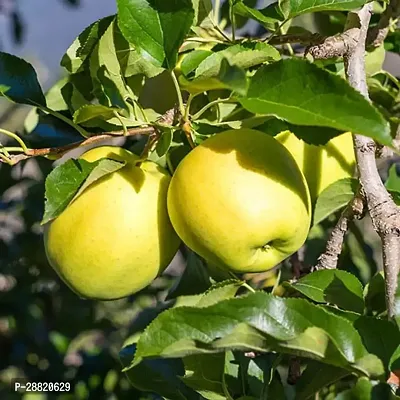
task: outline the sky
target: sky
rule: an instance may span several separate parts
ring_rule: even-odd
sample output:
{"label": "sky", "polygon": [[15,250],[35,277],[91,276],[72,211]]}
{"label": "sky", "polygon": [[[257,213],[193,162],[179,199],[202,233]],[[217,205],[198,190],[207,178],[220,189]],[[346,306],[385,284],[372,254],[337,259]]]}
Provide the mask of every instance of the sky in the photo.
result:
{"label": "sky", "polygon": [[23,44],[16,47],[12,42],[10,35],[9,20],[4,17],[0,17],[0,33],[2,50],[22,57],[33,63],[39,70],[39,79],[44,87],[49,87],[60,75],[62,70],[59,63],[66,50],[83,29],[98,19],[116,12],[116,0],[81,0],[81,6],[76,8],[65,5],[64,0],[19,0],[18,3],[26,29]]}

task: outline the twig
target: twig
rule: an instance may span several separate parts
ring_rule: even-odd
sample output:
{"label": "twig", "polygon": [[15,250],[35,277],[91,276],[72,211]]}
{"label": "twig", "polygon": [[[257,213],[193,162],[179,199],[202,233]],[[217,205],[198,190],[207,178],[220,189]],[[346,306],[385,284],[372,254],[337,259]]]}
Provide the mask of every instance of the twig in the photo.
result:
{"label": "twig", "polygon": [[[353,139],[361,185],[365,196],[367,206],[374,228],[380,237],[383,245],[383,260],[385,276],[386,294],[386,300],[389,319],[395,315],[395,299],[394,295],[397,285],[397,277],[400,265],[400,211],[387,191],[379,175],[375,158],[376,145],[373,139],[354,133]],[[365,49],[368,26],[371,16],[372,4],[368,3],[362,7],[360,11],[349,13],[346,27],[359,26],[359,37],[357,46],[344,57],[346,74],[350,85],[361,93],[365,98],[369,99],[365,70]]]}
{"label": "twig", "polygon": [[355,219],[360,219],[363,217],[365,208],[363,192],[359,191],[346,207],[342,213],[336,225],[333,229],[327,242],[324,253],[322,253],[318,259],[317,265],[314,268],[314,270],[329,269],[335,269],[337,266],[339,256],[342,250],[345,235],[348,229],[348,224]]}
{"label": "twig", "polygon": [[268,43],[272,45],[280,45],[294,43],[302,44],[307,45],[315,45],[321,43],[326,37],[322,36],[317,33],[312,34],[284,34],[276,36],[271,37]]}
{"label": "twig", "polygon": [[[145,127],[128,128],[125,132],[124,130],[109,132],[92,136],[84,140],[72,143],[64,146],[35,149],[26,149],[23,154],[11,155],[9,157],[9,165],[14,165],[21,161],[34,157],[41,156],[47,156],[52,155],[60,157],[72,149],[79,148],[90,144],[94,144],[117,137],[123,136],[128,137],[126,136],[149,135],[151,139],[153,137],[158,137],[158,131],[156,126],[149,126]],[[176,108],[169,110],[156,122],[160,124],[172,125],[176,117]],[[0,162],[7,162],[1,158],[0,158]]]}
{"label": "twig", "polygon": [[389,32],[391,21],[393,19],[397,19],[400,15],[400,0],[391,0],[387,5],[385,11],[381,14],[381,18],[376,26],[372,27],[368,30],[367,41],[368,45],[374,47],[378,47],[382,44],[386,37]]}

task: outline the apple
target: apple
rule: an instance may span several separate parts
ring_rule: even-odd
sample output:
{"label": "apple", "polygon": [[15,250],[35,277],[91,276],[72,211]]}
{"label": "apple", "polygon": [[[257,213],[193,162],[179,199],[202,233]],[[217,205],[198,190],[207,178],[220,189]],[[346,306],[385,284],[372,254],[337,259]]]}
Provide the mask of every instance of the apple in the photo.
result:
{"label": "apple", "polygon": [[308,144],[297,138],[292,132],[285,131],[278,134],[275,138],[279,141],[289,150],[297,162],[305,177],[309,187],[312,203],[314,203],[322,191],[331,184],[341,179],[353,176],[355,169],[355,155],[353,145],[352,134],[349,132],[344,133],[332,139],[324,146],[317,146]]}
{"label": "apple", "polygon": [[90,150],[82,155],[82,159],[93,162],[101,158],[108,158],[127,162],[126,166],[119,170],[103,177],[91,185],[54,220],[47,224],[44,237],[46,253],[50,264],[70,288],[82,297],[103,300],[118,299],[139,291],[148,285],[168,266],[178,249],[180,242],[170,222],[167,211],[167,192],[170,181],[168,172],[152,162],[143,162],[139,167],[135,165],[138,157],[127,150],[118,147],[104,146]]}
{"label": "apple", "polygon": [[309,194],[305,179],[289,151],[273,137],[259,131],[248,129],[226,131],[210,137],[193,150],[181,161],[174,174],[168,192],[168,210],[172,224],[184,243],[208,262],[218,268],[237,273],[265,271],[274,267],[301,247],[305,241],[309,230],[311,214]]}

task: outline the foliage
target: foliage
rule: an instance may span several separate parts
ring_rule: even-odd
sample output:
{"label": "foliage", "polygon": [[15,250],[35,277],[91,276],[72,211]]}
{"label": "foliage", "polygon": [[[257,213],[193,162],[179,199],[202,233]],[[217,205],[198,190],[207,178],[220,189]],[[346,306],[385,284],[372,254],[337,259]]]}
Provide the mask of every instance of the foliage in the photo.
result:
{"label": "foliage", "polygon": [[[88,143],[96,136],[123,137],[124,146],[168,169],[171,175],[186,154],[211,135],[227,129],[254,128],[272,136],[287,129],[309,144],[320,145],[347,131],[357,132],[393,149],[393,135],[400,119],[400,80],[382,69],[384,51],[367,53],[370,103],[344,80],[343,59],[309,60],[295,56],[298,50],[289,44],[273,45],[272,39],[296,31],[310,38],[310,31],[295,25],[308,16],[314,21],[306,28],[313,30],[324,16],[328,30],[343,27],[347,12],[363,5],[365,0],[282,0],[259,9],[249,0],[229,0],[217,11],[210,0],[117,0],[118,13],[95,22],[78,36],[60,61],[67,75],[44,95],[32,65],[15,56],[0,52],[0,94],[11,101],[33,107],[20,137],[1,129],[7,140],[0,145],[0,193],[0,216],[13,225],[0,230],[1,302],[0,346],[5,352],[0,370],[0,390],[9,398],[19,398],[8,390],[14,377],[25,377],[33,381],[70,381],[74,394],[53,395],[58,398],[239,399],[307,399],[317,395],[322,399],[396,399],[400,395],[394,382],[400,368],[399,314],[390,322],[386,317],[384,278],[377,265],[376,249],[363,221],[353,223],[346,238],[338,270],[308,271],[323,251],[329,232],[358,189],[358,180],[350,178],[337,181],[323,191],[313,209],[313,225],[303,252],[304,275],[295,281],[288,261],[280,265],[281,273],[268,272],[273,284],[265,284],[266,276],[222,276],[191,250],[183,248],[187,266],[179,278],[167,273],[142,292],[121,300],[106,303],[80,300],[66,288],[49,267],[43,250],[41,225],[57,217],[85,189],[99,179],[125,166],[108,158],[92,163],[72,159],[52,169],[49,161],[43,158],[26,160],[40,172],[33,178],[20,171],[14,177],[6,165],[18,162],[18,156],[57,159],[84,140]],[[270,34],[267,38],[240,36],[236,26],[252,20]],[[400,176],[397,165],[392,165],[385,185],[396,200],[400,199]],[[385,46],[388,50],[398,47],[398,31],[389,33]],[[15,195],[17,185],[23,185],[24,196]],[[9,139],[18,140],[18,147],[9,146]],[[49,136],[46,126],[56,127]]]}

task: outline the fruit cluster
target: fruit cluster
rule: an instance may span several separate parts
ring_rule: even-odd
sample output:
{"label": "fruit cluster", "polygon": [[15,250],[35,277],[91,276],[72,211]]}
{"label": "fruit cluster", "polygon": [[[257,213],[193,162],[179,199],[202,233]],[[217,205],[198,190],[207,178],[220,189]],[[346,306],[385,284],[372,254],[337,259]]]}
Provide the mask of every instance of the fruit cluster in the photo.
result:
{"label": "fruit cluster", "polygon": [[172,178],[168,172],[153,162],[147,161],[137,164],[138,157],[124,149],[116,147],[100,147],[87,151],[81,158],[92,162],[104,157],[126,161],[126,166],[92,184],[57,218],[45,227],[45,246],[49,262],[69,287],[82,297],[104,300],[117,299],[139,291],[148,285],[167,267],[178,250],[181,241],[205,259],[211,268],[239,273],[267,271],[301,248],[308,235],[312,213],[312,207],[321,191],[336,180],[352,175],[355,163],[351,133],[345,133],[333,139],[324,146],[308,145],[289,132],[283,132],[275,137],[256,130],[241,129],[228,131],[212,136],[194,149],[181,161]]}

